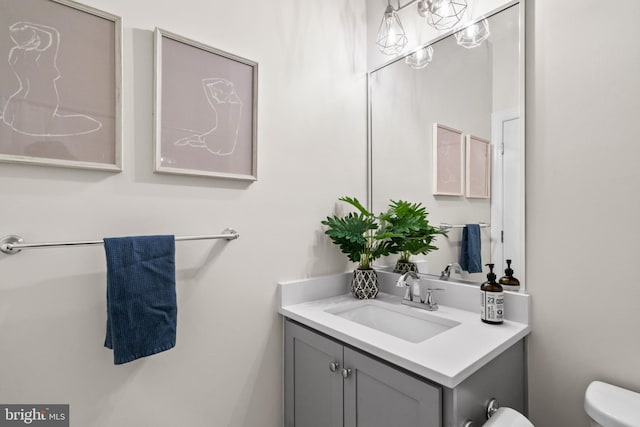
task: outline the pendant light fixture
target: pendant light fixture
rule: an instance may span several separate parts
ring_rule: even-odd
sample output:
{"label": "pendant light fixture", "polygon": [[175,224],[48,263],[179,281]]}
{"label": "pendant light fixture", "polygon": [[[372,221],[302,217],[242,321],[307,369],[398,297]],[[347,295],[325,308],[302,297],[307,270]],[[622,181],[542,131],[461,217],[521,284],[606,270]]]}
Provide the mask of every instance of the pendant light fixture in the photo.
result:
{"label": "pendant light fixture", "polygon": [[490,35],[489,24],[487,18],[481,21],[473,24],[455,33],[455,37],[458,45],[467,48],[474,48],[481,45]]}
{"label": "pendant light fixture", "polygon": [[415,51],[409,55],[405,58],[405,63],[410,67],[414,69],[421,69],[426,67],[432,60],[434,51],[432,46],[427,46],[419,49]]}
{"label": "pendant light fixture", "polygon": [[397,55],[406,47],[408,40],[404,29],[397,12],[417,2],[417,11],[420,16],[426,17],[428,24],[439,31],[448,30],[454,28],[462,19],[467,9],[467,0],[410,0],[403,5],[397,0],[397,7],[392,6],[391,0],[388,0],[388,4],[384,12],[377,36],[376,43],[379,49],[383,54],[390,55]]}
{"label": "pendant light fixture", "polygon": [[378,47],[381,52],[387,55],[395,55],[401,52],[408,42],[405,31],[399,18],[395,10],[391,5],[389,0],[389,2],[380,25],[376,42]]}
{"label": "pendant light fixture", "polygon": [[467,8],[467,0],[420,0],[418,3],[418,13],[422,16],[427,18],[427,23],[437,30],[441,31],[450,29],[456,26],[462,18]]}

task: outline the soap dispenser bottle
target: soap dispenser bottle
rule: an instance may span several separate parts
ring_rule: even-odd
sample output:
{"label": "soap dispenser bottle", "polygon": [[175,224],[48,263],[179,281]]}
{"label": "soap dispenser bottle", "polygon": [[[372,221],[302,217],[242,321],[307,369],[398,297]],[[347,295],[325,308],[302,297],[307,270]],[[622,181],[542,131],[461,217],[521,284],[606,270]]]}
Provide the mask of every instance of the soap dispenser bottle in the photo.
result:
{"label": "soap dispenser bottle", "polygon": [[493,272],[494,264],[485,264],[489,267],[490,271],[487,275],[487,281],[482,284],[480,288],[481,294],[481,320],[486,323],[493,324],[499,324],[503,323],[504,311],[504,294],[502,286],[496,282],[496,276]]}
{"label": "soap dispenser bottle", "polygon": [[501,277],[498,282],[503,288],[504,290],[508,290],[517,291],[520,287],[520,283],[518,279],[513,276],[514,271],[511,267],[511,260],[507,258],[507,269],[505,269],[505,276]]}

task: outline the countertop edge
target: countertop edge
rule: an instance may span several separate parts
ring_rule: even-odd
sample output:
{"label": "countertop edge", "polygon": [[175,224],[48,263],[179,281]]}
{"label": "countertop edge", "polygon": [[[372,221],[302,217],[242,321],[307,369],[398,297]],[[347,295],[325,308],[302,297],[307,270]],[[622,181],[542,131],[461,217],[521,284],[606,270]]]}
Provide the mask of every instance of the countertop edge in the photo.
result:
{"label": "countertop edge", "polygon": [[496,357],[525,337],[532,331],[529,325],[523,324],[521,329],[490,351],[479,357],[476,361],[452,376],[448,376],[440,372],[427,367],[404,359],[363,340],[348,334],[319,323],[299,314],[289,310],[285,307],[279,307],[278,312],[283,316],[309,327],[356,348],[371,354],[387,362],[400,367],[436,383],[449,388],[454,388],[460,384]]}
{"label": "countertop edge", "polygon": [[[515,315],[510,319],[505,315],[504,327],[483,324],[475,310],[477,302],[477,288],[439,281],[435,285],[449,288],[449,292],[439,295],[442,317],[453,316],[465,318],[464,329],[454,331],[455,338],[435,336],[422,348],[413,350],[405,346],[406,342],[389,342],[384,333],[359,325],[355,326],[335,323],[334,319],[326,317],[325,310],[330,305],[361,301],[352,297],[349,292],[349,280],[351,273],[347,272],[278,283],[277,300],[277,312],[281,315],[385,361],[445,387],[454,388],[460,384],[484,366],[530,333],[530,296],[525,294],[504,294],[512,299],[508,304],[515,309]],[[378,301],[396,303],[402,298],[402,289],[395,287],[395,275],[381,274],[381,287]],[[496,328],[496,333],[491,332],[488,328]],[[477,324],[470,319],[477,319]]]}
{"label": "countertop edge", "polygon": [[413,361],[405,359],[401,356],[379,347],[372,343],[345,332],[338,330],[300,314],[286,306],[279,306],[278,313],[283,316],[331,337],[348,345],[370,354],[394,365],[448,388],[454,388],[460,384],[488,363],[529,334],[531,330],[529,325],[512,321],[510,324],[518,327],[517,331],[501,342],[490,350],[476,358],[473,362],[451,375],[446,374]]}

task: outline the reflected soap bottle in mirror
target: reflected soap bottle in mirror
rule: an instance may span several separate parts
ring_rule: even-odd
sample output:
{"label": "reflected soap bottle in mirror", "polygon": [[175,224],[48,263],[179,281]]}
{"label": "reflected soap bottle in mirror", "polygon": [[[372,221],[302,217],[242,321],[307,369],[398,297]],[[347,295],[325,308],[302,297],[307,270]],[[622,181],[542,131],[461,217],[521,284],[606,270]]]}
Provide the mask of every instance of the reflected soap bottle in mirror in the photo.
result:
{"label": "reflected soap bottle in mirror", "polygon": [[512,260],[508,259],[506,261],[507,265],[507,269],[505,269],[505,276],[501,277],[498,282],[503,288],[504,290],[517,291],[520,289],[520,281],[513,276],[514,271],[511,267]]}

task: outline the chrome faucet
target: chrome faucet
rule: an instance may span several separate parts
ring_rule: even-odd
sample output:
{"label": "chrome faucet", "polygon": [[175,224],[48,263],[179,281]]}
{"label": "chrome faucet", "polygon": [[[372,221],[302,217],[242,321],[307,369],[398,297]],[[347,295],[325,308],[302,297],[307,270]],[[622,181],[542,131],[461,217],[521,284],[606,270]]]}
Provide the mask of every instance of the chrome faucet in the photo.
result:
{"label": "chrome faucet", "polygon": [[451,271],[453,268],[453,272],[461,275],[462,273],[462,269],[459,263],[449,263],[441,273],[440,278],[440,280],[448,280],[450,277]]}
{"label": "chrome faucet", "polygon": [[[440,291],[445,290],[440,288],[428,288],[427,291],[426,300],[421,298],[419,282],[420,277],[418,273],[410,271],[400,276],[395,286],[402,287],[406,287],[407,289],[401,303],[430,311],[434,311],[438,310],[438,305],[435,301],[433,294],[434,291]],[[414,279],[411,284],[407,282],[407,278]]]}
{"label": "chrome faucet", "polygon": [[[403,300],[414,302],[423,302],[420,298],[420,288],[418,283],[419,277],[417,273],[413,271],[409,271],[398,278],[396,285],[398,287],[407,287]],[[407,281],[407,277],[413,279],[413,281],[410,285]]]}

